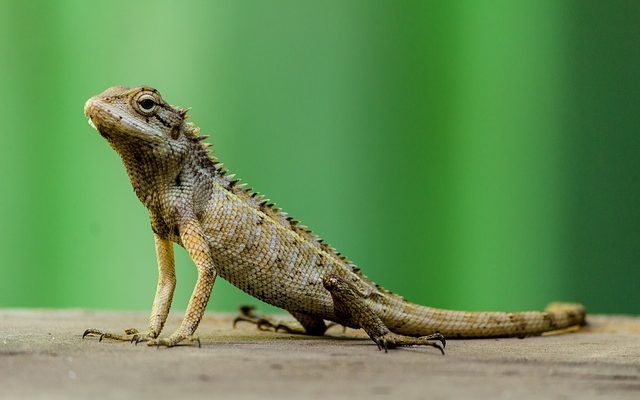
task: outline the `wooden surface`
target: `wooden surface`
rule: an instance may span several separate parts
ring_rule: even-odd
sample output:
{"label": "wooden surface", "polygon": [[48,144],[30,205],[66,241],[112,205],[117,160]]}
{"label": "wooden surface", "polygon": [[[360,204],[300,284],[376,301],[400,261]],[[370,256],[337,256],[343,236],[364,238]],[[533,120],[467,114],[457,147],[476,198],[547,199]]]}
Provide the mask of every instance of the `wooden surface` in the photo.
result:
{"label": "wooden surface", "polygon": [[[147,317],[145,313],[99,312],[71,310],[0,310],[0,398],[92,399],[237,398],[257,399],[274,398],[354,399],[361,398],[428,399],[462,398],[485,399],[505,398],[532,399],[563,398],[640,399],[640,318],[619,316],[589,316],[589,326],[576,333],[523,339],[449,340],[444,357],[434,348],[409,348],[383,353],[359,331],[331,328],[327,337],[317,338],[258,331],[249,324],[231,329],[231,315],[208,314],[198,330],[203,348],[187,346],[169,349],[111,341],[98,342],[97,338],[81,339],[82,330],[89,327],[117,330],[130,327],[145,327]],[[171,332],[179,323],[180,315],[172,314],[165,332]]]}

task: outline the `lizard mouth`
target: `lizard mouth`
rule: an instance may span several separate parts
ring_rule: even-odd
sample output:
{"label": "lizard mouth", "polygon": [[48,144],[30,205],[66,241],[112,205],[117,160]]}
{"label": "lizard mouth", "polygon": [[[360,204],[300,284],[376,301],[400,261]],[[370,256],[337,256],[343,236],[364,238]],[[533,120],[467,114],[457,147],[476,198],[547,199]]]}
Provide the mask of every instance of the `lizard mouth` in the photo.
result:
{"label": "lizard mouth", "polygon": [[86,101],[84,108],[84,113],[88,120],[88,124],[93,128],[104,138],[108,140],[111,140],[111,135],[108,134],[107,129],[108,124],[103,123],[104,116],[111,114],[107,108],[101,105],[99,100],[94,97]]}
{"label": "lizard mouth", "polygon": [[88,122],[89,125],[96,130],[98,130],[98,129],[94,123],[93,122],[91,118],[89,117],[87,122]]}
{"label": "lizard mouth", "polygon": [[85,102],[84,109],[84,113],[88,120],[88,124],[97,131],[101,133],[100,130],[93,121],[94,108],[95,106],[94,102],[94,98],[91,98]]}
{"label": "lizard mouth", "polygon": [[88,116],[88,120],[87,121],[90,126],[97,131],[100,135],[106,139],[110,138],[109,137],[103,130],[99,129],[93,121],[92,117],[90,116]]}

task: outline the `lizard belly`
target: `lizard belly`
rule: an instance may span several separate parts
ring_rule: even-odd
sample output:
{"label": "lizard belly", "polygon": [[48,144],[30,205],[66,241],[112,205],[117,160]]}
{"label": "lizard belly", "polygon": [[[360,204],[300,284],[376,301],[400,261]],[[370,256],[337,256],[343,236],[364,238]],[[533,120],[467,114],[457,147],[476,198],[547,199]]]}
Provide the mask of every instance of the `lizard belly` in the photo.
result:
{"label": "lizard belly", "polygon": [[226,252],[214,256],[218,272],[220,276],[248,294],[272,305],[291,311],[295,311],[317,315],[321,315],[329,320],[333,314],[332,300],[329,294],[322,285],[320,271],[306,271],[293,274],[287,272],[284,265],[277,263],[267,265],[257,260],[243,259],[239,260]]}
{"label": "lizard belly", "polygon": [[258,213],[244,204],[234,204],[225,198],[226,202],[219,202],[215,213],[202,221],[218,273],[221,277],[252,296],[273,305],[287,310],[316,315],[330,320],[333,315],[333,305],[330,293],[322,286],[322,278],[327,272],[336,270],[337,265],[321,253],[313,243],[303,240],[292,231],[282,226],[272,219]]}

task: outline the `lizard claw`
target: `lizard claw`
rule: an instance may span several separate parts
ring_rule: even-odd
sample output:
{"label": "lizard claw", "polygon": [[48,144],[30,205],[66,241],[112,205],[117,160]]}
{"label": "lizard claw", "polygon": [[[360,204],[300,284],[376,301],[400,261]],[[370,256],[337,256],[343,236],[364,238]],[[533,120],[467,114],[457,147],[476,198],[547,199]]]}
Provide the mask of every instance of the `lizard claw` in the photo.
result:
{"label": "lizard claw", "polygon": [[444,336],[439,332],[435,332],[437,333],[430,335],[421,337],[424,338],[426,340],[437,340],[441,342],[443,350],[446,346],[446,340]]}
{"label": "lizard claw", "polygon": [[130,333],[134,335],[131,338],[131,343],[136,345],[141,342],[146,342],[155,338],[159,335],[155,333],[151,331],[150,331],[144,334],[139,333],[137,330],[132,330]]}
{"label": "lizard claw", "polygon": [[100,330],[89,328],[91,329],[87,329],[83,332],[82,339],[83,339],[88,336],[92,336],[97,335],[101,337],[104,335],[104,332]]}
{"label": "lizard claw", "polygon": [[138,343],[148,341],[151,339],[149,336],[144,336],[137,334],[133,336],[131,340],[131,343],[136,345],[136,347]]}

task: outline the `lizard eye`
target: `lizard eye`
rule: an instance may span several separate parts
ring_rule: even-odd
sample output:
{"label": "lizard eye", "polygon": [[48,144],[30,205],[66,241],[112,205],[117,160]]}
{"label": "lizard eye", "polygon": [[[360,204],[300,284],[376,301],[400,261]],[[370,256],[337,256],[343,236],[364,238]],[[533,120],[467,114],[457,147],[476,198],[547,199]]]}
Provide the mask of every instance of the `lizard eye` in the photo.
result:
{"label": "lizard eye", "polygon": [[153,99],[147,98],[145,98],[138,101],[142,109],[146,111],[150,111],[155,105],[155,103]]}
{"label": "lizard eye", "polygon": [[156,110],[158,104],[155,97],[151,94],[147,93],[142,93],[144,94],[139,95],[135,102],[136,107],[139,112],[145,115],[152,115]]}

